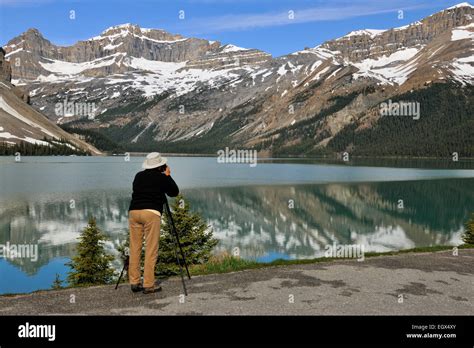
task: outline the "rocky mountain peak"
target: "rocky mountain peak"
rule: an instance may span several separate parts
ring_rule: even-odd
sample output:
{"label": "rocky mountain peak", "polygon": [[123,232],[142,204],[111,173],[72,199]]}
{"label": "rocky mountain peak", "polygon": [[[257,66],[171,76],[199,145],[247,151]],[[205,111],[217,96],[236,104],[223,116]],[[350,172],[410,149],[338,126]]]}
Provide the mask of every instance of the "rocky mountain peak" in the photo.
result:
{"label": "rocky mountain peak", "polygon": [[18,36],[9,41],[6,47],[10,46],[11,44],[20,43],[18,42],[33,43],[37,43],[43,41],[47,41],[42,34],[37,28],[30,28]]}
{"label": "rocky mountain peak", "polygon": [[[58,46],[45,39],[37,29],[31,29],[10,41],[5,47],[7,58],[20,57],[23,63],[19,66],[12,66],[13,79],[20,83],[28,83],[32,81],[54,81],[68,79],[77,74],[79,79],[85,76],[101,77],[140,70],[151,71],[176,69],[225,69],[250,65],[270,60],[271,56],[261,51],[244,49],[230,44],[222,46],[220,42],[196,38],[188,38],[159,29],[142,28],[136,24],[126,23],[107,28],[99,35],[86,40],[80,41],[71,46]],[[160,63],[180,63],[177,65],[160,65]]]}
{"label": "rocky mountain peak", "polygon": [[346,60],[357,62],[367,59],[376,59],[384,55],[390,55],[400,50],[412,47],[420,47],[431,42],[445,33],[449,32],[454,28],[464,26],[473,22],[474,12],[474,7],[467,3],[461,3],[416,22],[412,23],[408,25],[388,30],[379,30],[369,29],[353,31],[343,37],[325,42],[322,47],[334,52],[338,52],[339,56]]}
{"label": "rocky mountain peak", "polygon": [[27,35],[34,35],[43,37],[42,36],[42,35],[38,29],[36,28],[30,28],[28,29],[22,34]]}
{"label": "rocky mountain peak", "polygon": [[450,7],[445,10],[451,10],[464,7],[474,8],[470,3],[466,2],[461,2],[463,3],[460,3],[451,7]]}
{"label": "rocky mountain peak", "polygon": [[187,39],[178,34],[172,34],[161,29],[154,29],[142,28],[136,24],[127,23],[110,27],[106,29],[98,36],[89,39],[89,41],[100,40],[108,39],[112,41],[118,39],[128,37],[136,38],[140,39],[162,41],[162,43],[169,42],[173,42],[179,40],[183,40]]}

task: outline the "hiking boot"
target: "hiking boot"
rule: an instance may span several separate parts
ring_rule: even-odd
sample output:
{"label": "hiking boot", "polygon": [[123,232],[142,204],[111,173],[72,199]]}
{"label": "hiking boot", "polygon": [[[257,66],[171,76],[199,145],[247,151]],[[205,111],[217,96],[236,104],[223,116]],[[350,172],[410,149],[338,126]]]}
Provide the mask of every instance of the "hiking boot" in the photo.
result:
{"label": "hiking boot", "polygon": [[131,288],[132,292],[137,293],[135,292],[140,292],[144,290],[143,286],[140,284],[134,284],[130,286],[132,287]]}
{"label": "hiking boot", "polygon": [[146,288],[143,289],[143,293],[146,294],[150,294],[154,293],[159,292],[162,290],[161,286],[158,287]]}

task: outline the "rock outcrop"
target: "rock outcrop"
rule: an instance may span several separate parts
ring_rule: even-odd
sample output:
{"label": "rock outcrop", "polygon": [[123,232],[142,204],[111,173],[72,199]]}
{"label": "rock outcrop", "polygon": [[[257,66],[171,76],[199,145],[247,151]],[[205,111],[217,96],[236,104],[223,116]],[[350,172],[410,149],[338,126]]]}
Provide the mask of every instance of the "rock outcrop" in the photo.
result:
{"label": "rock outcrop", "polygon": [[465,26],[473,22],[474,11],[473,7],[467,5],[447,9],[419,21],[406,26],[389,30],[363,30],[352,32],[344,37],[326,42],[321,46],[332,51],[339,51],[342,58],[355,62],[370,58],[376,59],[384,55],[390,55],[403,48],[421,46],[428,44],[445,33],[450,32],[453,28]]}
{"label": "rock outcrop", "polygon": [[10,82],[11,80],[11,69],[10,64],[9,62],[5,60],[5,52],[2,47],[1,49],[0,47],[0,80],[2,81],[6,81]]}

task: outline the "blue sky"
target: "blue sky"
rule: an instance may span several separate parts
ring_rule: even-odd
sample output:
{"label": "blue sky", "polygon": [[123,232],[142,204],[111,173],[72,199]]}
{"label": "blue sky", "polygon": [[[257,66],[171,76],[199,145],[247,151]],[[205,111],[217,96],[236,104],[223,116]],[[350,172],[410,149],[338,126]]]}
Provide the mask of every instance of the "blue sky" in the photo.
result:
{"label": "blue sky", "polygon": [[[283,55],[302,49],[306,46],[313,47],[327,40],[339,37],[357,29],[385,29],[405,25],[461,2],[461,0],[363,0],[207,0],[114,0],[0,0],[0,42],[3,46],[9,40],[30,28],[38,28],[44,36],[55,44],[68,45],[97,35],[110,26],[126,23],[132,23],[148,28],[158,28],[188,36],[220,41],[248,48],[258,48],[277,56]],[[70,18],[70,11],[75,11],[75,19]],[[180,11],[184,11],[184,19],[179,19]]]}

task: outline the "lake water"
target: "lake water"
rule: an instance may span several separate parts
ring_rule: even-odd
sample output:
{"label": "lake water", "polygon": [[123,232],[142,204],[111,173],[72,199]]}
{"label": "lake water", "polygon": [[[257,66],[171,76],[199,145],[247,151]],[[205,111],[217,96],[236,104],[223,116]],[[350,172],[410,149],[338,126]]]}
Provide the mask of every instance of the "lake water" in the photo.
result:
{"label": "lake water", "polygon": [[[314,258],[324,256],[325,246],[331,244],[363,244],[366,251],[390,251],[423,246],[460,244],[464,223],[474,209],[474,171],[471,163],[408,162],[392,167],[390,162],[384,162],[382,167],[373,166],[378,162],[366,161],[349,165],[302,160],[271,160],[260,163],[253,168],[245,164],[218,164],[215,158],[191,157],[174,157],[169,159],[173,176],[193,209],[202,214],[220,241],[217,251],[238,248],[242,257],[265,262],[279,258],[288,259]],[[73,254],[77,237],[86,224],[89,216],[96,216],[99,227],[111,238],[106,247],[112,252],[124,237],[127,229],[127,215],[133,177],[140,169],[143,158],[133,157],[128,161],[118,157],[23,157],[20,162],[15,162],[13,157],[0,157],[0,245],[32,244],[38,246],[38,258],[0,258],[0,293],[26,292],[50,287],[57,272],[64,280],[68,270],[65,264]],[[403,199],[403,209],[398,205]]]}

